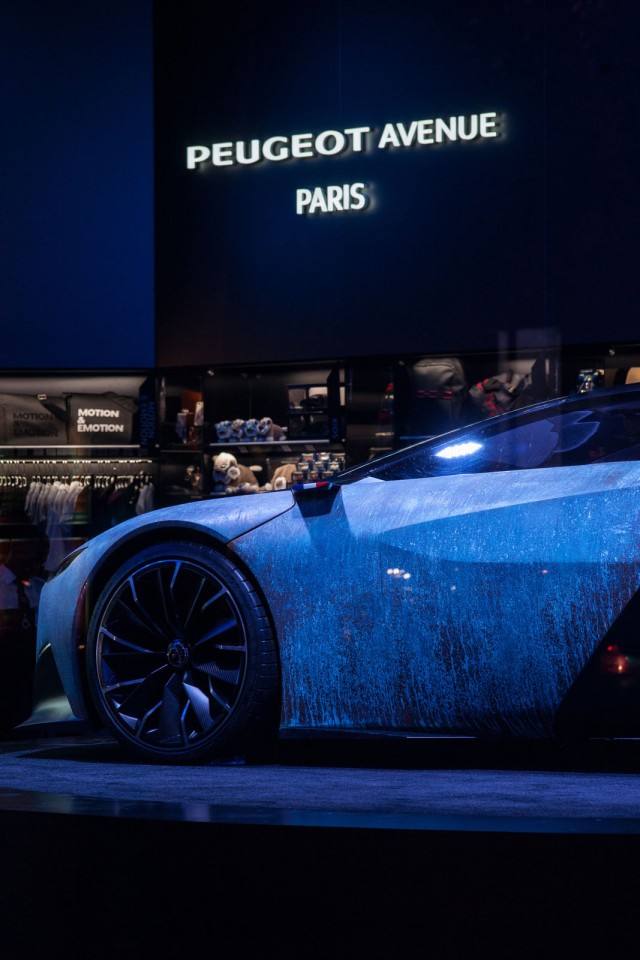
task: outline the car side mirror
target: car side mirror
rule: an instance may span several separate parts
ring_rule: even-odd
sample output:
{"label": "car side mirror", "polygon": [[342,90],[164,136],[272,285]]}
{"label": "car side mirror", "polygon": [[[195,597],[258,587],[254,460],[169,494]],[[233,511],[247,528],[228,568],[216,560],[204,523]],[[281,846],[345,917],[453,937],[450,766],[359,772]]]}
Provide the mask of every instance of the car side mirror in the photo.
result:
{"label": "car side mirror", "polygon": [[340,488],[340,484],[335,484],[328,481],[319,481],[315,482],[293,484],[291,488],[292,494],[302,513],[306,516],[317,515],[330,512],[331,508]]}

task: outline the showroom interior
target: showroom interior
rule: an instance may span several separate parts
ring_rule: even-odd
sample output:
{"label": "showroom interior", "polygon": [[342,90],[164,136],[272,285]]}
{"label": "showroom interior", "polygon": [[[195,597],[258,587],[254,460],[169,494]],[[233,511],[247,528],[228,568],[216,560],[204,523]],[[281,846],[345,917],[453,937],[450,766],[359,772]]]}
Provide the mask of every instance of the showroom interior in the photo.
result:
{"label": "showroom interior", "polygon": [[[637,323],[636,106],[638,13],[629,0],[431,0],[247,3],[224,9],[206,2],[5,0],[0,10],[4,72],[0,255],[0,561],[27,551],[33,580],[44,583],[68,553],[116,525],[164,507],[257,496],[330,480],[347,469],[428,438],[539,402],[640,381],[640,334]],[[532,955],[552,935],[551,955],[571,953],[587,926],[597,947],[624,942],[637,889],[635,858],[640,830],[637,769],[632,743],[555,751],[545,746],[399,741],[290,742],[263,770],[241,762],[175,770],[134,764],[103,731],[16,729],[34,709],[35,618],[18,608],[1,612],[6,642],[0,726],[7,771],[0,770],[0,821],[6,853],[0,935],[18,958],[22,943],[57,956],[174,956],[178,949],[207,947],[230,959],[269,950],[285,956],[385,956],[417,948],[447,957]],[[541,804],[532,813],[514,797],[523,785],[501,785],[501,774],[520,770]],[[447,801],[451,769],[463,778],[467,801]],[[479,768],[486,808],[479,804],[471,774]]]}

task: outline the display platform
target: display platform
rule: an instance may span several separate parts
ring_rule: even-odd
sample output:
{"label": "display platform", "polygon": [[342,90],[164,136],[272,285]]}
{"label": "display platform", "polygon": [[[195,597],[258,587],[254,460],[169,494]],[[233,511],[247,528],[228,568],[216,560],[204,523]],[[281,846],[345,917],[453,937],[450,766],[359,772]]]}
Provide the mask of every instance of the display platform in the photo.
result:
{"label": "display platform", "polygon": [[201,766],[173,766],[138,762],[107,735],[0,743],[0,811],[61,813],[91,816],[205,823],[401,830],[533,833],[640,834],[640,744],[633,741],[600,741],[572,748],[543,743],[484,743],[470,739],[406,739],[282,742],[273,763],[246,764],[241,759]]}
{"label": "display platform", "polygon": [[28,949],[62,957],[170,957],[196,950],[221,958],[256,957],[273,952],[282,957],[394,957],[410,952],[437,957],[510,956],[573,955],[580,941],[610,953],[633,935],[640,842],[640,778],[636,743],[595,743],[571,750],[546,744],[480,744],[472,740],[282,743],[274,763],[253,766],[237,763],[181,768],[135,763],[109,738],[4,742],[0,754],[0,830],[2,857],[1,940],[19,956]]}

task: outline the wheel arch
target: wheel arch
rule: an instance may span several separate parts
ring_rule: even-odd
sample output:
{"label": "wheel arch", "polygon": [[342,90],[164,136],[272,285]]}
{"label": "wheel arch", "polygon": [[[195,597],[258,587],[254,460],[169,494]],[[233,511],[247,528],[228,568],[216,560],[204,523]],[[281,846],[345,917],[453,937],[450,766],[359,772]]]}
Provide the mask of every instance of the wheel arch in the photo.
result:
{"label": "wheel arch", "polygon": [[120,541],[102,557],[99,563],[93,568],[84,592],[81,630],[82,642],[78,649],[80,672],[83,694],[90,718],[95,725],[99,720],[88,686],[86,666],[86,637],[90,621],[98,598],[109,581],[127,559],[133,554],[162,543],[178,543],[188,541],[194,544],[214,549],[234,563],[249,580],[258,595],[268,617],[278,660],[278,669],[281,675],[280,650],[274,618],[267,599],[253,570],[231,547],[232,542],[221,537],[214,532],[198,526],[179,524],[165,524],[141,530]]}

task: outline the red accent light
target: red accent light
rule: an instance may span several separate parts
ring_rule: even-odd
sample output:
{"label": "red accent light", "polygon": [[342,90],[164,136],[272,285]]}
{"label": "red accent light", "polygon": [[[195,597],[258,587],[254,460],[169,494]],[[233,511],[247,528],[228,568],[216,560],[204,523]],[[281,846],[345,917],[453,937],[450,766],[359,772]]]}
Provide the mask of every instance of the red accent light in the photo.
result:
{"label": "red accent light", "polygon": [[603,674],[627,674],[633,672],[633,666],[629,658],[620,652],[617,645],[608,645],[605,652],[600,659],[600,672]]}

